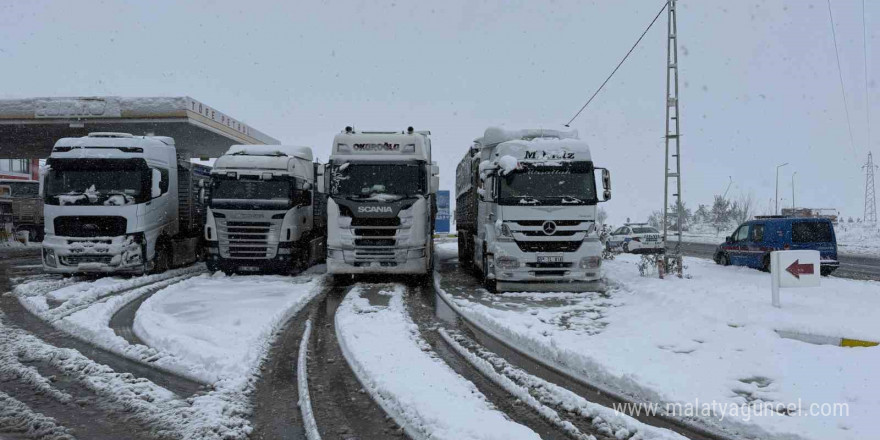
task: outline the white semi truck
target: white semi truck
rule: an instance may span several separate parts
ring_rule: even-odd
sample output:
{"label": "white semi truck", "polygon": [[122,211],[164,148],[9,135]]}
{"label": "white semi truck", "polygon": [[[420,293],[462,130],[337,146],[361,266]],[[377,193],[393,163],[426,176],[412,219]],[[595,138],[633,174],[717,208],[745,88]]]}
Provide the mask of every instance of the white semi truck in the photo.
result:
{"label": "white semi truck", "polygon": [[208,246],[207,267],[212,271],[221,270],[225,272],[274,272],[287,273],[307,267],[324,259],[326,252],[326,196],[318,187],[318,164],[314,162],[311,148],[279,145],[234,145],[222,156],[215,161],[212,171],[205,236]]}
{"label": "white semi truck", "polygon": [[202,180],[193,172],[193,166],[185,155],[177,150],[173,138],[156,136],[135,136],[124,133],[91,133],[86,137],[60,139],[55,143],[43,176],[45,235],[42,247],[44,271],[52,273],[135,273],[160,272],[172,267],[194,262],[201,256],[203,245],[201,237],[205,218],[205,211],[198,198]]}
{"label": "white semi truck", "polygon": [[[610,199],[610,173],[605,169],[594,167],[587,143],[578,139],[577,132],[535,129],[509,130],[491,127],[470,147],[456,170],[456,214],[460,264],[478,271],[489,291],[576,291],[593,288],[600,277],[602,246],[596,233],[597,203]],[[603,197],[598,195],[594,174],[597,169],[602,169]]]}
{"label": "white semi truck", "polygon": [[429,275],[433,272],[433,235],[439,167],[432,163],[430,133],[426,131],[416,131],[411,127],[402,132],[361,132],[347,126],[343,132],[335,136],[326,175],[329,198],[327,205],[328,220],[327,269],[330,274],[394,274]]}

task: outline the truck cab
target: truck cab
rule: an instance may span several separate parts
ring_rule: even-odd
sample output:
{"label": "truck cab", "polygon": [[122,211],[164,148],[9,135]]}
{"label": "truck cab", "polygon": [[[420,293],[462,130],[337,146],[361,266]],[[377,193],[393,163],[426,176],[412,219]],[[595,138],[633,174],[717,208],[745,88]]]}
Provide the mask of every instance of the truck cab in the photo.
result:
{"label": "truck cab", "polygon": [[409,129],[401,132],[361,132],[347,126],[343,132],[335,136],[325,177],[329,195],[327,206],[328,235],[327,266],[328,274],[345,274],[382,273],[424,275],[432,273],[433,264],[433,232],[436,209],[435,195],[438,184],[438,168],[431,160],[431,147],[429,132]]}
{"label": "truck cab", "polygon": [[211,186],[208,197],[208,213],[205,228],[205,239],[208,245],[207,267],[212,271],[237,272],[276,272],[285,273],[304,268],[324,256],[324,226],[321,197],[316,191],[316,169],[311,148],[307,147],[276,145],[234,145],[222,156],[216,160],[211,171]]}
{"label": "truck cab", "polygon": [[473,266],[481,275],[489,291],[544,290],[579,290],[592,288],[590,283],[602,278],[600,269],[602,248],[596,231],[597,203],[610,198],[610,177],[606,169],[602,172],[605,191],[601,198],[596,186],[594,165],[587,144],[577,138],[577,132],[532,129],[512,130],[489,128],[471,147],[458,167],[456,179],[457,211],[460,261]]}
{"label": "truck cab", "polygon": [[194,188],[189,160],[179,157],[173,139],[159,136],[134,136],[124,133],[92,133],[82,138],[64,138],[57,141],[48,160],[44,181],[45,238],[43,242],[43,263],[45,272],[66,274],[81,273],[141,273],[164,270],[172,266],[196,261],[202,224],[199,215],[200,211],[194,200]]}

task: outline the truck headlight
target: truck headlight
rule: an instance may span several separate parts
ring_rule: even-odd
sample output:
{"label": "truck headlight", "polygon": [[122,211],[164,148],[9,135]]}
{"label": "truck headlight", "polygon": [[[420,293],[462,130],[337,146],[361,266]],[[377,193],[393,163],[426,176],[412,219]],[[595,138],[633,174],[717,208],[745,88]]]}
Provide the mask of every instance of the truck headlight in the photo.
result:
{"label": "truck headlight", "polygon": [[44,260],[47,266],[52,267],[57,267],[57,262],[55,253],[53,249],[43,248],[43,252]]}
{"label": "truck headlight", "polygon": [[585,257],[580,260],[579,267],[581,269],[595,269],[601,267],[601,257],[597,256],[592,256],[590,257]]}
{"label": "truck headlight", "polygon": [[424,247],[419,249],[415,249],[409,250],[407,254],[407,258],[424,258],[425,256],[425,251]]}
{"label": "truck headlight", "polygon": [[514,257],[506,256],[495,256],[495,267],[502,269],[515,269],[520,267],[520,263],[518,259]]}

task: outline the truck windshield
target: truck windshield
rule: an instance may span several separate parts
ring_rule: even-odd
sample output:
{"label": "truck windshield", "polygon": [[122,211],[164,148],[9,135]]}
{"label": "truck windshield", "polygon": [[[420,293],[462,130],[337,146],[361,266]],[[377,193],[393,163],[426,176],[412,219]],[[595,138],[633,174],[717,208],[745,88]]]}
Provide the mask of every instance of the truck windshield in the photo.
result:
{"label": "truck windshield", "polygon": [[595,183],[592,167],[586,164],[573,166],[535,167],[520,164],[522,168],[499,178],[499,198],[498,203],[504,205],[584,205],[597,203]]}
{"label": "truck windshield", "polygon": [[211,194],[211,204],[212,208],[241,209],[289,209],[293,204],[296,193],[294,181],[286,179],[274,179],[270,180],[215,178]]}
{"label": "truck windshield", "polygon": [[347,163],[337,166],[332,166],[330,180],[331,195],[361,198],[379,198],[391,196],[397,196],[402,197],[423,194],[426,192],[426,178],[423,164],[415,163],[400,164],[378,163],[362,164]]}
{"label": "truck windshield", "polygon": [[45,178],[45,203],[52,205],[126,205],[148,201],[151,172],[143,159],[50,159],[48,161],[49,170]]}

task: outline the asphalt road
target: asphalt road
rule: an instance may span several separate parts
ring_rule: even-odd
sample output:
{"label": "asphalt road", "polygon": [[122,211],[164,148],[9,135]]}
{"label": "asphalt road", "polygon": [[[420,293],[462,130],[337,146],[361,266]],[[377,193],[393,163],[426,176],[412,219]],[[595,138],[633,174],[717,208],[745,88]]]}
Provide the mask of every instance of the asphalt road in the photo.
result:
{"label": "asphalt road", "polygon": [[[863,280],[869,280],[880,281],[880,257],[839,254],[840,268],[834,272],[832,276],[836,277]],[[684,255],[695,257],[712,259],[717,245],[711,244],[684,242],[682,245]]]}

